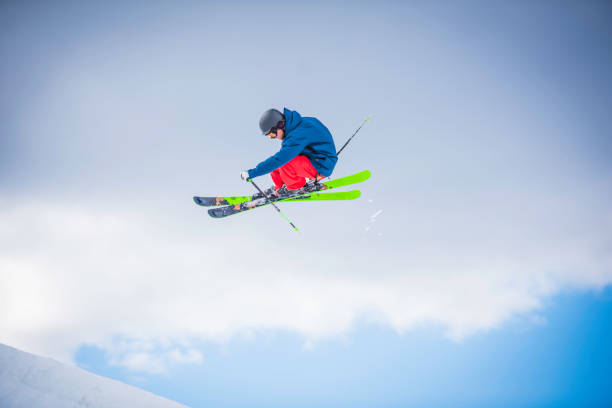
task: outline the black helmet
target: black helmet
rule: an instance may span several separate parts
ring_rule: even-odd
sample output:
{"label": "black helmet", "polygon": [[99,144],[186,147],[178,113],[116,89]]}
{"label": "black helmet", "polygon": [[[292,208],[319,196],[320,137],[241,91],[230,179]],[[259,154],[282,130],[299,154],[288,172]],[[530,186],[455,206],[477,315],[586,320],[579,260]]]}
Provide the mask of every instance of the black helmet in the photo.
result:
{"label": "black helmet", "polygon": [[283,114],[279,111],[275,109],[269,109],[263,113],[259,122],[260,128],[264,135],[268,134],[274,128],[284,128],[284,118]]}

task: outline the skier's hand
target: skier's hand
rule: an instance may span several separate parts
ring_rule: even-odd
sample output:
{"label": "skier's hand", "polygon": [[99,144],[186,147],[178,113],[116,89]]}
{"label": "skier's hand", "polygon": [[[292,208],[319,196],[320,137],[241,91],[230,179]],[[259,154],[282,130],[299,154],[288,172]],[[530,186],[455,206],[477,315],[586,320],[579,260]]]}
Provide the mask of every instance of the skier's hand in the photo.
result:
{"label": "skier's hand", "polygon": [[240,174],[240,178],[241,176],[242,180],[247,181],[247,182],[251,180],[249,177],[249,173],[247,171],[242,171]]}

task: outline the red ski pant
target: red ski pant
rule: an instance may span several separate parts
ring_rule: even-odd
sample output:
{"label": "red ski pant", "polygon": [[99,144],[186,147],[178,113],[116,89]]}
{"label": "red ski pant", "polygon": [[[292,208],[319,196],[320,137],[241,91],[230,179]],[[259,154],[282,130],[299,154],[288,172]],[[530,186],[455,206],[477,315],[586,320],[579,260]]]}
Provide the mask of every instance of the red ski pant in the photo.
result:
{"label": "red ski pant", "polygon": [[276,189],[279,189],[284,183],[289,190],[295,190],[304,186],[306,182],[306,178],[315,179],[318,174],[317,170],[313,167],[310,161],[306,156],[298,155],[288,163],[270,173]]}

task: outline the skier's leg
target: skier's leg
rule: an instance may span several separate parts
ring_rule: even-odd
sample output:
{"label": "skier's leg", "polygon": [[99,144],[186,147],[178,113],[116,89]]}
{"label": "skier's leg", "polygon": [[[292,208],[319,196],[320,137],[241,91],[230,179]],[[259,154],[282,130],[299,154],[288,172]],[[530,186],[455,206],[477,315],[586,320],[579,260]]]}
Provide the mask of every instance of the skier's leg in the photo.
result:
{"label": "skier's leg", "polygon": [[270,173],[270,175],[274,184],[274,188],[277,190],[282,187],[284,183],[283,178],[282,180],[281,174],[279,169],[276,169]]}
{"label": "skier's leg", "polygon": [[303,177],[306,179],[315,179],[318,175],[318,171],[314,167],[310,161],[307,156],[297,156],[295,161],[294,166],[296,173],[299,177]]}
{"label": "skier's leg", "polygon": [[289,190],[296,190],[302,188],[306,182],[306,178],[314,178],[317,176],[317,172],[312,165],[309,159],[306,156],[300,155],[295,158],[280,168],[279,169],[282,180]]}

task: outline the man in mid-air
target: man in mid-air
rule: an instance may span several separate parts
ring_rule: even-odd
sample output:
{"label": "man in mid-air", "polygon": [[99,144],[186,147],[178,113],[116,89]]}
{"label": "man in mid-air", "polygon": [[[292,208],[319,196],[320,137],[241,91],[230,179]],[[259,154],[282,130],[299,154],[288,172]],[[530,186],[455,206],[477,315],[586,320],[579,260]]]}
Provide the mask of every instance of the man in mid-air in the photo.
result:
{"label": "man in mid-air", "polygon": [[336,149],[332,135],[327,128],[317,119],[313,117],[303,117],[297,112],[285,108],[283,113],[275,109],[270,109],[263,113],[259,123],[260,129],[267,137],[280,140],[282,143],[281,148],[277,153],[260,163],[253,169],[241,172],[241,178],[246,181],[250,179],[270,173],[274,186],[266,191],[266,195],[275,194],[281,197],[303,194],[307,179],[317,182],[322,178],[329,177],[332,173],[337,161]]}

